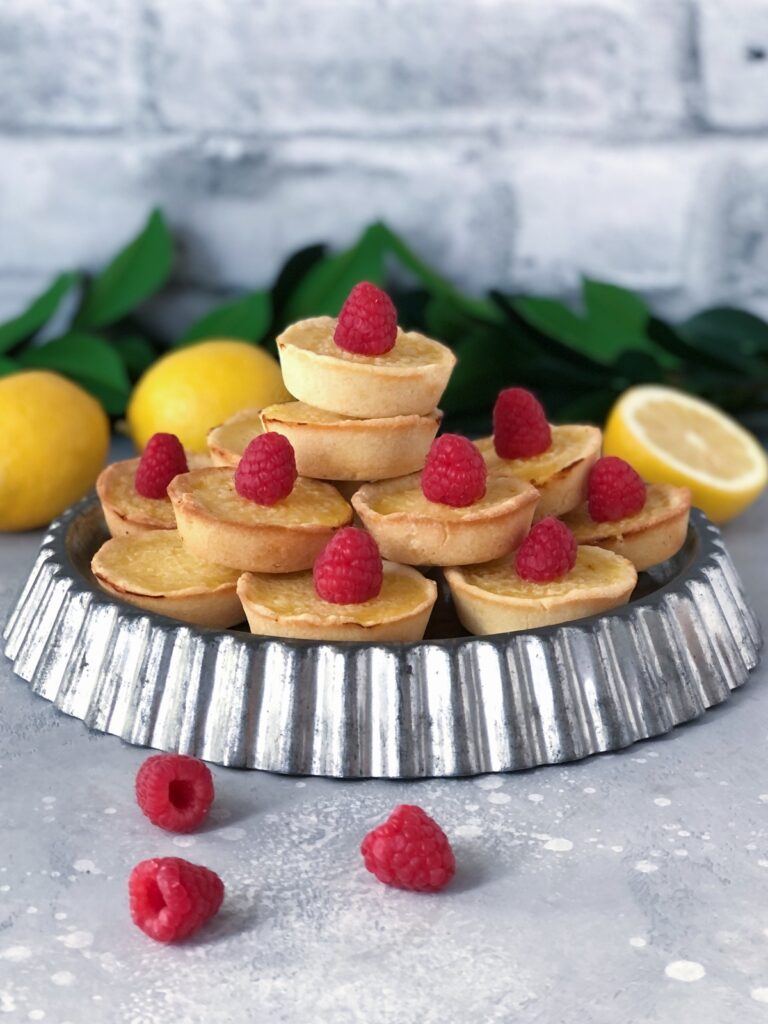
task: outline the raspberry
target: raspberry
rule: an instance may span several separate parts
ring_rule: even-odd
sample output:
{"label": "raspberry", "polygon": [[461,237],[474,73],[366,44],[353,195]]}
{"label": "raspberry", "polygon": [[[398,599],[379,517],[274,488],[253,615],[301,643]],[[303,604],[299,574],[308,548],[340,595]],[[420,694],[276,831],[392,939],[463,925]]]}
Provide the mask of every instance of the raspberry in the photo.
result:
{"label": "raspberry", "polygon": [[161,857],[142,861],[133,868],[128,882],[130,911],[133,922],[152,939],[161,942],[174,942],[191,934],[217,913],[223,900],[224,886],[218,875],[209,869],[175,857]]}
{"label": "raspberry", "polygon": [[234,482],[236,491],[243,497],[261,505],[270,506],[290,495],[297,477],[295,458],[293,447],[286,437],[276,432],[267,432],[254,438],[248,445],[235,472]]}
{"label": "raspberry", "polygon": [[313,572],[315,591],[321,599],[334,604],[348,604],[363,603],[376,597],[380,593],[383,575],[382,560],[376,543],[372,537],[361,528],[346,527],[337,531],[315,561]]}
{"label": "raspberry", "polygon": [[366,835],[360,847],[367,870],[374,874],[379,881],[398,888],[422,892],[435,892],[445,887],[453,878],[455,871],[455,858],[448,839],[438,824],[419,807],[411,805],[398,805],[386,821]]}
{"label": "raspberry", "polygon": [[135,489],[144,498],[159,499],[166,498],[167,487],[175,476],[188,472],[188,465],[184,450],[177,436],[169,433],[156,433],[149,440],[139,462],[135,477]]}
{"label": "raspberry", "polygon": [[548,449],[552,442],[551,429],[542,406],[532,393],[522,388],[515,387],[502,390],[497,397],[493,412],[494,446],[498,456],[507,459],[525,458],[540,454]]}
{"label": "raspberry", "polygon": [[487,468],[480,452],[474,444],[465,437],[454,434],[443,434],[432,443],[421,478],[421,486],[424,496],[430,501],[456,507],[465,507],[481,499],[486,491]]}
{"label": "raspberry", "polygon": [[574,534],[565,524],[553,517],[548,517],[539,521],[531,530],[517,551],[516,560],[516,572],[522,579],[538,583],[546,583],[564,576],[575,566],[577,552],[577,544]]}
{"label": "raspberry", "polygon": [[136,776],[135,787],[137,801],[141,809],[153,824],[172,832],[190,832],[199,826],[206,816],[214,798],[214,787],[211,772],[203,762],[190,756],[173,754],[159,754],[150,757],[142,764]]}
{"label": "raspberry", "polygon": [[361,282],[353,287],[340,312],[334,334],[334,342],[345,351],[363,355],[374,356],[386,353],[394,347],[397,335],[397,310],[387,294],[376,286],[368,282]]}
{"label": "raspberry", "polygon": [[598,460],[591,469],[588,482],[588,507],[591,518],[596,521],[615,521],[637,514],[644,507],[646,499],[646,487],[642,479],[630,464],[620,458],[613,456],[607,456]]}

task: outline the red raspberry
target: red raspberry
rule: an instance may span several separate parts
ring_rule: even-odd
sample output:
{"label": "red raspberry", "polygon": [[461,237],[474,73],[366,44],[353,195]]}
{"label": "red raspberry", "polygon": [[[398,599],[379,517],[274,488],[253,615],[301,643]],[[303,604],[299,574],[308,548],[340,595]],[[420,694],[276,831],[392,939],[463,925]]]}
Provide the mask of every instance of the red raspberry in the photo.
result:
{"label": "red raspberry", "polygon": [[456,507],[465,507],[481,499],[486,491],[487,468],[481,453],[473,443],[463,436],[454,434],[443,434],[432,443],[421,478],[421,486],[424,496],[430,501]]}
{"label": "red raspberry", "polygon": [[384,354],[394,347],[397,335],[397,310],[388,295],[378,287],[368,282],[361,282],[353,287],[340,312],[334,334],[334,341],[343,350],[362,355],[375,356]]}
{"label": "red raspberry", "polygon": [[135,478],[135,489],[144,498],[159,499],[166,498],[167,487],[175,476],[188,472],[188,466],[185,452],[177,436],[170,433],[156,433],[149,440],[140,459]]}
{"label": "red raspberry", "polygon": [[366,835],[360,847],[367,870],[374,874],[379,881],[398,888],[421,892],[435,892],[445,887],[453,878],[455,871],[455,858],[448,839],[438,824],[419,807],[411,805],[398,805],[386,821]]}
{"label": "red raspberry", "polygon": [[534,525],[517,551],[516,560],[516,572],[522,579],[538,583],[544,583],[564,577],[575,565],[577,553],[577,544],[575,536],[565,524],[553,517],[546,517]]}
{"label": "red raspberry", "polygon": [[248,445],[235,472],[234,482],[236,491],[243,497],[261,505],[270,506],[290,495],[297,477],[297,471],[293,447],[286,437],[276,432],[267,432],[254,438]]}
{"label": "red raspberry", "polygon": [[632,466],[623,459],[613,456],[607,456],[598,460],[591,469],[588,481],[588,507],[591,518],[596,521],[616,521],[639,513],[645,505],[647,494],[645,483]]}
{"label": "red raspberry", "polygon": [[315,561],[313,571],[315,591],[321,599],[334,604],[348,604],[363,603],[376,597],[380,593],[383,575],[382,559],[375,541],[365,530],[353,527],[346,527],[337,531]]}
{"label": "red raspberry", "polygon": [[128,882],[130,911],[133,922],[152,939],[161,942],[174,942],[191,934],[217,913],[223,900],[224,886],[219,876],[209,869],[175,857],[145,859],[133,868]]}
{"label": "red raspberry", "polygon": [[142,764],[136,776],[135,787],[137,801],[141,809],[153,824],[172,832],[190,832],[197,828],[205,818],[214,799],[214,787],[211,772],[203,762],[190,756],[173,754],[159,754],[150,757]]}
{"label": "red raspberry", "polygon": [[493,409],[494,448],[498,456],[507,459],[525,458],[540,454],[548,449],[552,442],[551,429],[542,406],[532,393],[522,388],[515,387],[502,390],[499,394]]}

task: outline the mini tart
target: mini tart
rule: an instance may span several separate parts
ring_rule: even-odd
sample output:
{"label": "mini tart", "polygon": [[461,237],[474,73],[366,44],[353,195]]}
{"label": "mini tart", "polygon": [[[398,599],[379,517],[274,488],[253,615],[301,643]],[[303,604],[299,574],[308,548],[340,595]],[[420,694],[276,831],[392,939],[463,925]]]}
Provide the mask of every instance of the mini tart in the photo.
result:
{"label": "mini tart", "polygon": [[236,590],[238,571],[203,561],[188,551],[176,530],[154,530],[143,533],[114,538],[106,542],[95,555],[91,564],[92,571],[102,589],[114,596],[138,607],[189,623],[219,629],[231,627],[243,621],[243,612]]}
{"label": "mini tart", "polygon": [[508,474],[530,482],[539,491],[540,497],[534,518],[535,522],[547,516],[561,516],[586,500],[589,471],[600,456],[603,436],[598,428],[587,425],[552,425],[552,445],[543,453],[528,458],[504,459],[496,455],[493,436],[476,441],[490,471]]}
{"label": "mini tart", "polygon": [[395,347],[381,356],[368,356],[347,352],[334,342],[335,318],[319,317],[301,321],[289,327],[276,341],[285,385],[292,395],[311,406],[351,417],[374,418],[429,414],[437,407],[456,361],[451,349],[418,333],[398,331]]}
{"label": "mini tart", "polygon": [[436,584],[411,567],[384,561],[382,589],[377,597],[367,602],[355,604],[333,604],[320,599],[315,592],[312,571],[279,576],[263,574],[245,573],[238,579],[237,590],[252,632],[261,635],[332,641],[413,642],[422,639],[437,596]]}
{"label": "mini tart", "polygon": [[645,508],[635,515],[614,522],[597,522],[590,517],[586,502],[562,518],[574,533],[579,543],[595,545],[620,554],[632,561],[639,572],[672,557],[680,550],[687,536],[691,497],[689,489],[667,484],[648,484]]}
{"label": "mini tart", "polygon": [[[112,537],[127,536],[154,530],[176,529],[176,521],[170,501],[167,497],[157,499],[147,498],[136,492],[135,479],[140,459],[138,457],[113,463],[103,469],[96,481],[96,490],[108,529]],[[187,452],[188,468],[202,468],[211,464],[208,455]]]}
{"label": "mini tart", "polygon": [[208,431],[207,442],[212,465],[236,467],[250,441],[264,432],[259,409],[246,409],[235,414],[222,424]]}
{"label": "mini tart", "polygon": [[239,495],[234,487],[234,470],[224,467],[215,467],[177,476],[168,489],[181,538],[192,553],[205,560],[243,570],[268,573],[286,573],[309,569],[336,529],[349,524],[353,514],[350,506],[330,484],[299,477],[290,495],[271,506],[260,505]]}
{"label": "mini tart", "polygon": [[411,565],[461,565],[495,559],[517,547],[529,530],[539,494],[531,485],[508,476],[489,474],[485,496],[471,505],[457,508],[429,501],[421,490],[421,474],[412,474],[395,480],[365,484],[352,498],[352,503],[362,522],[375,539],[384,558]]}
{"label": "mini tart", "polygon": [[265,429],[283,434],[293,446],[299,474],[320,479],[361,481],[387,479],[412,473],[423,468],[431,444],[437,432],[442,416],[437,409],[423,415],[414,414],[366,419],[350,418],[296,401],[271,406],[262,410],[261,417]]}
{"label": "mini tart", "polygon": [[562,579],[542,584],[523,580],[516,574],[514,554],[487,564],[445,569],[445,578],[450,588],[459,619],[467,630],[474,635],[482,635],[525,630],[574,620],[601,613],[624,604],[628,601],[637,582],[637,572],[629,560],[604,549],[580,545],[574,568]]}

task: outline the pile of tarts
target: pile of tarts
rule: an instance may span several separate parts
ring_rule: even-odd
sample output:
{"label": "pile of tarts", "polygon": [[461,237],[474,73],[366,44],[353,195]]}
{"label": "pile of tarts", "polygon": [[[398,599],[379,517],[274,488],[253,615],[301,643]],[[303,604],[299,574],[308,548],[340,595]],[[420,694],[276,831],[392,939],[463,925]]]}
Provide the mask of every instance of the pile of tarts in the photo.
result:
{"label": "pile of tarts", "polygon": [[551,426],[535,396],[518,387],[502,390],[493,409],[494,435],[475,442],[454,433],[437,434],[443,417],[437,407],[456,361],[451,351],[437,341],[400,329],[390,297],[364,282],[352,290],[338,318],[320,317],[293,324],[277,340],[284,380],[295,401],[240,413],[208,434],[209,459],[187,455],[173,434],[154,435],[141,458],[111,465],[102,474],[96,487],[111,536],[93,558],[92,573],[105,591],[139,607],[198,625],[227,629],[247,619],[254,634],[322,640],[416,641],[423,637],[437,596],[437,585],[418,568],[441,566],[462,625],[476,635],[535,628],[598,613],[628,602],[639,572],[676,554],[686,536],[691,495],[681,487],[645,484],[626,461],[601,455],[601,431],[588,425]]}

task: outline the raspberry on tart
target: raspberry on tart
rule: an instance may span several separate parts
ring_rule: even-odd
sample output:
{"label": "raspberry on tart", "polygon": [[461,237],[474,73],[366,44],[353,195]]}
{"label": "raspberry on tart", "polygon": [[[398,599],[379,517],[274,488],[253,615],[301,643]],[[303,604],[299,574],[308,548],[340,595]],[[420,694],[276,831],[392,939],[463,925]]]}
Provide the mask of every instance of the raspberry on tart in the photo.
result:
{"label": "raspberry on tart", "polygon": [[313,576],[315,591],[322,600],[335,604],[359,604],[372,600],[378,596],[382,588],[383,572],[381,555],[372,537],[365,531],[356,527],[347,527],[337,531],[314,563]]}
{"label": "raspberry on tart", "polygon": [[333,337],[337,346],[347,352],[369,356],[380,356],[390,351],[396,343],[398,329],[396,309],[388,295],[370,282],[362,282],[354,286],[344,303],[338,318]]}
{"label": "raspberry on tart", "polygon": [[140,458],[135,477],[135,487],[138,494],[147,499],[167,499],[167,486],[175,476],[188,471],[187,458],[181,443],[176,435],[169,433],[156,433],[149,440]]}
{"label": "raspberry on tart", "polygon": [[192,934],[218,913],[224,897],[224,886],[219,876],[208,868],[174,857],[161,857],[142,861],[133,868],[128,882],[130,911],[133,922],[153,940],[168,943],[178,941]]}
{"label": "raspberry on tart", "polygon": [[494,407],[494,434],[476,442],[491,472],[506,474],[530,482],[539,492],[540,498],[534,519],[562,515],[586,499],[588,473],[600,454],[602,439],[600,429],[591,426],[574,424],[553,426],[548,423],[542,406],[530,392],[521,388],[507,388],[500,393]]}
{"label": "raspberry on tart", "polygon": [[531,582],[546,583],[566,576],[575,565],[577,556],[577,543],[574,535],[562,522],[552,517],[548,517],[539,521],[531,530],[517,551],[515,565],[516,570],[521,579]]}
{"label": "raspberry on tart", "polygon": [[399,805],[392,812],[387,820],[366,835],[361,844],[361,850],[367,870],[383,883],[397,888],[418,892],[437,892],[446,887],[454,877],[456,866],[455,858],[449,840],[438,824],[417,805]]}
{"label": "raspberry on tart", "polygon": [[640,476],[628,462],[615,456],[607,456],[598,460],[592,468],[588,480],[588,491],[587,500],[590,517],[597,522],[614,522],[638,514],[645,505],[647,497],[645,484]]}
{"label": "raspberry on tart", "polygon": [[460,435],[445,434],[434,441],[422,473],[365,485],[352,496],[352,504],[364,525],[374,537],[385,558],[411,565],[457,565],[492,560],[514,549],[528,532],[539,494],[531,485],[507,476],[488,474],[483,458],[474,444]]}
{"label": "raspberry on tart", "polygon": [[258,436],[249,443],[234,473],[234,481],[235,489],[240,496],[261,505],[271,506],[290,495],[297,479],[297,473],[295,457],[291,444],[283,435],[266,433]]}

